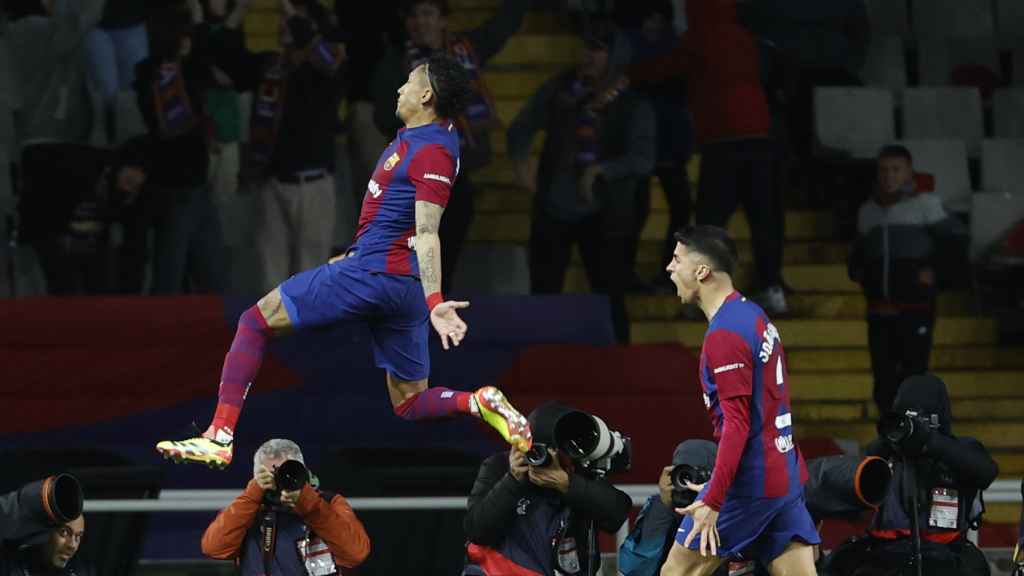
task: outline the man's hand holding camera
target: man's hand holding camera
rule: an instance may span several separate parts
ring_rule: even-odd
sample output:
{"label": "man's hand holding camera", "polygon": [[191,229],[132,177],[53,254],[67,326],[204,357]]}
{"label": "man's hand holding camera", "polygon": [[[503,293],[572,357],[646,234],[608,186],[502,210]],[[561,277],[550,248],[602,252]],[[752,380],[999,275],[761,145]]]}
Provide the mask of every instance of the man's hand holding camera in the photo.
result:
{"label": "man's hand holding camera", "polygon": [[672,498],[673,485],[671,476],[674,466],[667,466],[663,468],[658,483],[660,500],[665,507],[672,508],[673,506],[673,496]]}
{"label": "man's hand holding camera", "polygon": [[568,474],[561,466],[556,450],[548,447],[548,451],[551,456],[550,461],[547,465],[542,467],[530,466],[528,476],[531,482],[540,487],[554,489],[564,494],[568,492],[569,486],[569,478]]}
{"label": "man's hand holding camera", "polygon": [[[255,481],[266,493],[275,492],[277,488],[273,472],[265,466],[260,466],[257,470],[255,477]],[[289,491],[280,491],[280,503],[293,509],[298,501],[301,494],[301,487],[299,490]]]}
{"label": "man's hand holding camera", "polygon": [[509,461],[510,473],[517,481],[521,482],[525,479],[540,487],[553,489],[565,494],[569,488],[569,475],[561,466],[556,449],[547,448],[550,458],[545,466],[533,466],[528,463],[524,454],[517,450],[510,451]]}

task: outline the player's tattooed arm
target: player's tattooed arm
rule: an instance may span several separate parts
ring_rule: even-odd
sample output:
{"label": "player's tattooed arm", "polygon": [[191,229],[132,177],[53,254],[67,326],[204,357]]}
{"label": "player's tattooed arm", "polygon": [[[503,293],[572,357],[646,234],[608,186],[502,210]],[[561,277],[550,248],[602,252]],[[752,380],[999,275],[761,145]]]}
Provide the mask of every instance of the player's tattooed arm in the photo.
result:
{"label": "player's tattooed arm", "polygon": [[440,223],[444,208],[432,202],[418,201],[415,204],[416,230],[415,245],[422,286],[426,296],[441,291],[441,260],[439,230]]}

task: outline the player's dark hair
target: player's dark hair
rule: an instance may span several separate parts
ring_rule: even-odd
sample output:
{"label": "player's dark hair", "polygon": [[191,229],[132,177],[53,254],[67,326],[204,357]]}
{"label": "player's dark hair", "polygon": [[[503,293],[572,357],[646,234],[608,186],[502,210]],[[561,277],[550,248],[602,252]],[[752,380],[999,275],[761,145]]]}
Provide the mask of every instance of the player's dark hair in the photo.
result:
{"label": "player's dark hair", "polygon": [[450,56],[442,52],[436,52],[427,60],[427,75],[434,97],[434,110],[439,117],[452,118],[459,116],[465,108],[471,94],[471,89],[468,75],[463,66]]}
{"label": "player's dark hair", "polygon": [[687,247],[690,251],[698,253],[708,259],[714,269],[730,275],[734,274],[738,258],[736,245],[726,229],[714,226],[698,225],[686,227],[676,232],[674,236],[677,242]]}
{"label": "player's dark hair", "polygon": [[878,157],[879,160],[885,158],[901,158],[905,160],[910,164],[913,163],[911,151],[905,147],[900,145],[896,145],[887,145],[880,150]]}

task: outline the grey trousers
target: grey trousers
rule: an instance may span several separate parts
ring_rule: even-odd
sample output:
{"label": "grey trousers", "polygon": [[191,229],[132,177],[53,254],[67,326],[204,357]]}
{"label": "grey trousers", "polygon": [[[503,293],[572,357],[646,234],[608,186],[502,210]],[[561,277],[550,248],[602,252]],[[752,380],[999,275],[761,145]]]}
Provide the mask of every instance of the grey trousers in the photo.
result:
{"label": "grey trousers", "polygon": [[262,270],[263,290],[268,291],[296,273],[325,263],[330,254],[336,218],[335,204],[336,200],[333,176],[329,175],[317,180],[300,184],[283,183],[271,177],[260,186],[257,199],[256,245]]}

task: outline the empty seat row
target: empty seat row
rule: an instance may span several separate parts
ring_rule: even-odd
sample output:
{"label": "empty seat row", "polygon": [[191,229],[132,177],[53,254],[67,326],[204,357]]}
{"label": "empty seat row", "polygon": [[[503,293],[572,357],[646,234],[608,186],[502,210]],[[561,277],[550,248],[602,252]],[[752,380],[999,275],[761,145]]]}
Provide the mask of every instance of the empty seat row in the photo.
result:
{"label": "empty seat row", "polygon": [[[820,87],[815,89],[814,110],[816,136],[822,146],[843,151],[857,158],[872,157],[880,147],[896,138],[895,101],[893,91],[882,88],[842,87]],[[902,112],[901,137],[909,139],[958,139],[964,142],[970,156],[979,156],[985,135],[983,106],[978,89],[951,87],[911,88],[902,91]],[[992,136],[998,138],[1024,138],[1024,89],[1005,89],[994,92],[992,103]]]}
{"label": "empty seat row", "polygon": [[1011,37],[1020,33],[1024,16],[1024,3],[1019,0],[866,0],[873,33],[922,38],[956,36],[990,36]]}

